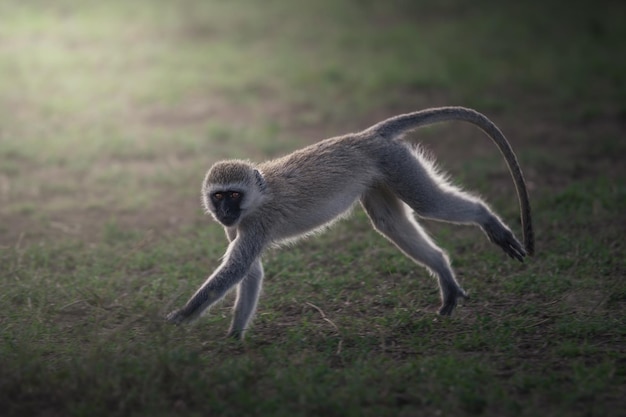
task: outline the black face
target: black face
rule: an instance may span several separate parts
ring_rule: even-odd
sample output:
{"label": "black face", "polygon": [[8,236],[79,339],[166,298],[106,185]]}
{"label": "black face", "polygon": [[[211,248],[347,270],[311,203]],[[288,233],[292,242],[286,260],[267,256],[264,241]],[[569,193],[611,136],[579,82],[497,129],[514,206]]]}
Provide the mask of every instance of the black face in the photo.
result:
{"label": "black face", "polygon": [[215,214],[218,220],[225,226],[232,226],[239,219],[241,212],[240,206],[243,199],[243,192],[234,190],[228,190],[224,191],[213,192],[210,196],[210,198],[215,210]]}

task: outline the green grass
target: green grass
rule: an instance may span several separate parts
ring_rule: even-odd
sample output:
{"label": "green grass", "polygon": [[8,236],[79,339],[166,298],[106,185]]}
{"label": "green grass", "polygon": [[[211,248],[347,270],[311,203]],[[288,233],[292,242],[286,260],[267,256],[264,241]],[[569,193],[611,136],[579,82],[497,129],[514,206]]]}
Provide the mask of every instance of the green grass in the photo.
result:
{"label": "green grass", "polygon": [[[626,286],[623,242],[626,200],[623,129],[626,95],[624,6],[615,1],[593,8],[581,1],[502,4],[486,0],[467,4],[457,0],[373,2],[243,1],[8,1],[0,3],[0,406],[3,416],[170,416],[380,416],[445,415],[468,416],[619,416],[626,405]],[[472,106],[492,117],[513,142],[530,187],[537,239],[537,254],[522,265],[507,259],[474,228],[426,223],[434,238],[449,252],[460,280],[472,296],[448,320],[435,316],[439,298],[435,281],[374,232],[360,210],[325,234],[265,255],[266,282],[257,318],[244,344],[226,339],[232,296],[191,327],[164,324],[163,315],[184,302],[218,263],[227,245],[222,231],[201,212],[198,189],[205,170],[218,159],[232,157],[260,160],[282,154],[326,136],[357,130],[392,114],[448,103]],[[452,124],[423,130],[420,137],[458,182],[483,195],[517,232],[519,228],[511,181],[495,148],[474,127]]]}

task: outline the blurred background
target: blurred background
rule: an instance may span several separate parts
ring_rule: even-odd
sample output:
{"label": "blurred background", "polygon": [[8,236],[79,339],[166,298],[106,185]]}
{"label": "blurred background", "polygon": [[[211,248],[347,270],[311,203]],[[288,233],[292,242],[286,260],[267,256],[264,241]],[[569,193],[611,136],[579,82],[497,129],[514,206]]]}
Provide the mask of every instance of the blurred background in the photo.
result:
{"label": "blurred background", "polygon": [[[626,10],[622,1],[543,1],[517,2],[441,0],[252,1],[246,0],[29,1],[3,0],[0,4],[0,329],[0,405],[10,415],[332,415],[407,415],[447,413],[457,415],[618,415],[623,406],[626,293],[623,240],[625,225]],[[450,251],[461,280],[476,296],[456,319],[438,326],[431,316],[439,300],[434,282],[372,231],[362,212],[319,239],[267,256],[268,285],[253,335],[246,348],[222,340],[230,315],[227,301],[192,331],[164,326],[160,320],[169,308],[184,301],[216,265],[225,247],[223,232],[201,212],[199,190],[205,170],[218,159],[236,157],[258,161],[280,155],[326,137],[359,130],[395,114],[441,105],[471,106],[489,116],[509,138],[526,175],[535,212],[538,255],[522,268],[505,260],[477,230],[428,224],[440,244]],[[484,195],[518,232],[518,213],[511,179],[495,147],[475,127],[454,123],[419,130],[410,139],[422,141],[457,182]]]}
{"label": "blurred background", "polygon": [[[455,104],[475,107],[497,120],[521,154],[534,152],[533,159],[549,156],[532,144],[559,145],[552,128],[583,121],[585,129],[593,123],[606,130],[623,121],[624,101],[623,7],[616,1],[588,9],[585,2],[534,2],[524,5],[505,5],[488,1],[466,4],[456,1],[331,2],[273,1],[265,2],[185,1],[86,2],[66,1],[2,2],[0,36],[0,210],[5,219],[0,241],[9,245],[23,232],[31,237],[46,236],[53,228],[83,234],[104,219],[159,222],[191,213],[178,206],[196,194],[202,171],[217,159],[232,156],[259,159],[280,154],[327,136],[363,128],[389,115],[437,105]],[[471,156],[472,143],[458,139],[448,155]],[[565,140],[575,145],[591,137],[573,125]],[[481,139],[477,144],[491,153],[490,145]]]}

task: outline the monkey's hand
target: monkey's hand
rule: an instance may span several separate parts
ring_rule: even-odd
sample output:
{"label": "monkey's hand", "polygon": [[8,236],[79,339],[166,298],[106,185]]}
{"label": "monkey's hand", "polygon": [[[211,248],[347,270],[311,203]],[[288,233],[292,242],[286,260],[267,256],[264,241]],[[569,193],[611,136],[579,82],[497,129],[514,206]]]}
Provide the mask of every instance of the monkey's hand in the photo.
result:
{"label": "monkey's hand", "polygon": [[166,321],[172,324],[178,325],[190,320],[191,318],[187,313],[186,315],[183,309],[178,309],[169,313],[166,317]]}
{"label": "monkey's hand", "polygon": [[493,219],[485,225],[484,230],[490,240],[501,247],[506,254],[513,258],[523,262],[526,252],[521,244],[509,229],[497,220]]}

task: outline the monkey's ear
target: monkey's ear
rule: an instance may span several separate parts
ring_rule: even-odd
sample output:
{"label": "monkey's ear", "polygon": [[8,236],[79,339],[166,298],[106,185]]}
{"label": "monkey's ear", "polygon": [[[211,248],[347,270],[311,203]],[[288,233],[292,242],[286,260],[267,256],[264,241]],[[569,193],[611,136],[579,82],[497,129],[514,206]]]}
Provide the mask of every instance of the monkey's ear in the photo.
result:
{"label": "monkey's ear", "polygon": [[265,191],[266,187],[266,183],[265,180],[260,172],[256,169],[254,169],[254,173],[256,181],[258,186],[261,191]]}

